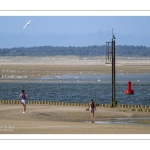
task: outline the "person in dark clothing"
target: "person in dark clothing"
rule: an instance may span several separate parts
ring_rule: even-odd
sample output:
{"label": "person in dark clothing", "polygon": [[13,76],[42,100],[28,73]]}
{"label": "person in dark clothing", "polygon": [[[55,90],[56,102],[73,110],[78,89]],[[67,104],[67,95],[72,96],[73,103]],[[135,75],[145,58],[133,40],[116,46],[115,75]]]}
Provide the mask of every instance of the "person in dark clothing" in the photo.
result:
{"label": "person in dark clothing", "polygon": [[96,106],[92,98],[89,104],[89,109],[91,113],[91,117],[94,118],[94,113],[96,109]]}
{"label": "person in dark clothing", "polygon": [[26,109],[26,105],[28,96],[27,93],[26,95],[24,90],[21,91],[23,92],[19,95],[19,99],[20,99],[23,106],[23,113],[25,113]]}

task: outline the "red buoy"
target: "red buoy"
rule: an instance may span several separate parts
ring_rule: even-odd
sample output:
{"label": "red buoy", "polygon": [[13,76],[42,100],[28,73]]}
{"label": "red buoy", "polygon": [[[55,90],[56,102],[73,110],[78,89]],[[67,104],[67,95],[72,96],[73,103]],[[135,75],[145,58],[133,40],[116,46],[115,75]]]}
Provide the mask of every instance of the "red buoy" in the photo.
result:
{"label": "red buoy", "polygon": [[131,83],[132,82],[128,81],[128,89],[124,90],[124,94],[134,94],[134,92],[131,88]]}

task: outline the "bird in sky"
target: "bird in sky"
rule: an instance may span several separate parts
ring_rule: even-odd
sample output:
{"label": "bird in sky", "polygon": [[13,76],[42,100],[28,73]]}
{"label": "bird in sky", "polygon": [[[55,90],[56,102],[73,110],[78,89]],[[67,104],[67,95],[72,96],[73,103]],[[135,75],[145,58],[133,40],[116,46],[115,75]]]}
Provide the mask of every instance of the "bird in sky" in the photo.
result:
{"label": "bird in sky", "polygon": [[30,23],[33,19],[33,18],[29,20],[22,29],[23,31],[25,29],[27,25],[30,25]]}

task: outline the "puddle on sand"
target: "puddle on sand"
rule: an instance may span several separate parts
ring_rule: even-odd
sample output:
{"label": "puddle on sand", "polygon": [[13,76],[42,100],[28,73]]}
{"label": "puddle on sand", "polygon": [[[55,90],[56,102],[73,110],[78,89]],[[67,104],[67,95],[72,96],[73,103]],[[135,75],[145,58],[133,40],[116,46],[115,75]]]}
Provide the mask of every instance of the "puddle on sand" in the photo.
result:
{"label": "puddle on sand", "polygon": [[109,120],[105,121],[94,121],[96,120],[92,121],[94,120],[90,121],[86,121],[84,122],[89,123],[104,124],[133,124],[136,125],[134,124],[139,125],[145,125],[143,126],[147,125],[145,126],[150,126],[150,124],[144,124],[136,123],[137,120],[142,119],[140,120],[145,119],[150,119],[150,118],[114,118],[116,119],[111,119],[108,121]]}
{"label": "puddle on sand", "polygon": [[[96,124],[129,124],[128,122],[117,122],[117,121],[85,121],[86,123],[96,123]],[[131,124],[131,123],[130,123]]]}

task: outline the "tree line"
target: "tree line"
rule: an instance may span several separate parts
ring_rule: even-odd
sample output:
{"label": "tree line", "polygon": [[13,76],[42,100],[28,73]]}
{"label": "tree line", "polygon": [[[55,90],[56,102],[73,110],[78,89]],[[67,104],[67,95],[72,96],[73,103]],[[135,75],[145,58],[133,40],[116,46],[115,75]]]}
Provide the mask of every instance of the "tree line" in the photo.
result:
{"label": "tree line", "polygon": [[[0,56],[46,56],[64,55],[69,55],[88,56],[102,56],[106,55],[106,45],[99,46],[95,45],[94,46],[76,47],[72,46],[66,47],[61,46],[63,47],[55,46],[56,47],[50,46],[46,46],[28,47],[24,47],[4,48],[0,48]],[[125,56],[144,57],[150,57],[150,47],[142,46],[133,46],[121,45],[117,45],[116,48],[116,56]],[[109,47],[109,51],[111,51],[111,47]]]}

